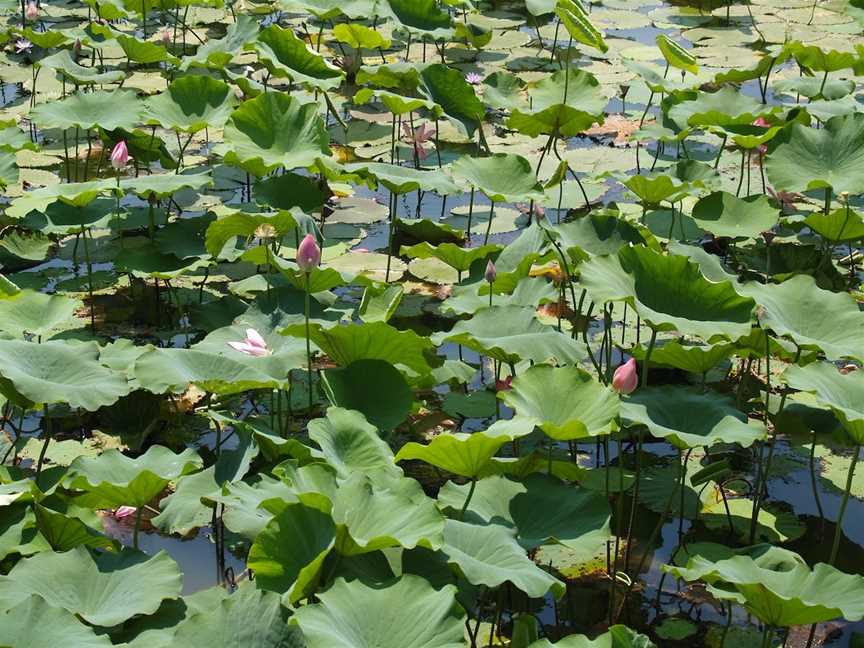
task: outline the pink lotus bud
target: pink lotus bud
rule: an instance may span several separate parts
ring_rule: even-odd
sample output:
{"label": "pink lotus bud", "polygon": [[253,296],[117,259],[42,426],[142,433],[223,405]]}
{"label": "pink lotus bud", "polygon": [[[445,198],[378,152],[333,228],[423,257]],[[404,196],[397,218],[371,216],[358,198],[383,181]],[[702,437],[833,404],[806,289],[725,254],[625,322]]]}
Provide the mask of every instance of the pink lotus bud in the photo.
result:
{"label": "pink lotus bud", "polygon": [[38,16],[38,7],[35,1],[30,1],[27,5],[25,11],[25,16],[27,20],[31,21],[35,21]]}
{"label": "pink lotus bud", "polygon": [[297,251],[296,262],[300,269],[305,273],[309,273],[319,265],[321,258],[321,250],[315,238],[312,234],[306,234],[299,246]]}
{"label": "pink lotus bud", "polygon": [[497,271],[495,266],[491,259],[487,263],[485,274],[485,280],[491,284],[494,283],[497,277]]}
{"label": "pink lotus bud", "polygon": [[121,506],[112,512],[112,516],[117,519],[121,519],[133,515],[137,513],[137,507],[128,506],[124,505],[125,506]]}
{"label": "pink lotus bud", "polygon": [[73,45],[73,56],[76,58],[80,55],[82,47],[82,44],[80,38],[76,38],[76,39]]}
{"label": "pink lotus bud", "polygon": [[159,36],[162,43],[166,48],[171,44],[172,37],[171,33],[168,29],[164,29],[160,32]]}
{"label": "pink lotus bud", "polygon": [[614,373],[612,383],[613,389],[620,394],[626,395],[632,393],[636,388],[638,384],[638,373],[635,358],[630,358],[626,363],[618,367]]}
{"label": "pink lotus bud", "polygon": [[250,328],[246,330],[246,338],[240,342],[228,342],[227,344],[236,351],[255,357],[261,357],[270,355],[271,351],[267,347],[266,341],[263,338],[255,329]]}
{"label": "pink lotus bud", "polygon": [[125,167],[129,159],[129,155],[126,142],[121,140],[114,147],[110,156],[110,163],[114,169],[119,170]]}

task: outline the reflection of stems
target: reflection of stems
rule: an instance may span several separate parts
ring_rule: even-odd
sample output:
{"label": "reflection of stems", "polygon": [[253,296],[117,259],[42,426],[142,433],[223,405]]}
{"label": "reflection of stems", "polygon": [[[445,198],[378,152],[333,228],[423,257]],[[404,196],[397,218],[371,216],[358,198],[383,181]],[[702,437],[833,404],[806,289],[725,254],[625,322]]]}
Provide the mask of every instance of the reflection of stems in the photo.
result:
{"label": "reflection of stems", "polygon": [[138,507],[136,512],[135,523],[133,534],[133,547],[138,550],[139,547],[139,534],[141,518],[143,511],[143,507]]}
{"label": "reflection of stems", "polygon": [[36,472],[37,485],[44,461],[51,438],[51,434],[50,419],[48,415],[47,404],[43,406],[43,423],[45,439],[38,458]]}
{"label": "reflection of stems", "polygon": [[469,206],[467,228],[466,235],[468,240],[470,241],[471,235],[471,229],[473,213],[474,201],[475,193],[475,189],[472,187],[470,194]]}
{"label": "reflection of stems", "polygon": [[308,400],[310,412],[313,406],[312,383],[311,345],[310,338],[310,304],[311,300],[310,291],[310,274],[308,271],[305,275],[305,323],[306,345],[307,365],[308,387]]}
{"label": "reflection of stems", "polygon": [[491,203],[490,208],[489,218],[486,231],[484,238],[484,245],[488,244],[488,240],[490,235],[493,218],[494,214],[495,202],[494,199]]}
{"label": "reflection of stems", "polygon": [[833,566],[836,560],[839,548],[843,522],[849,498],[855,471],[859,458],[861,447],[860,445],[855,445],[843,496],[836,526],[830,557],[828,563]]}
{"label": "reflection of stems", "polygon": [[95,307],[93,293],[92,266],[87,239],[87,234],[82,224],[81,233],[83,240],[85,255],[85,261],[87,266],[89,290],[91,324],[92,332],[95,334],[96,329],[95,324]]}
{"label": "reflection of stems", "polygon": [[725,644],[731,625],[733,617],[733,604],[731,600],[727,601],[728,607],[727,619],[724,628],[720,641],[719,648],[725,648]]}
{"label": "reflection of stems", "polygon": [[468,493],[459,514],[459,520],[462,520],[472,498],[476,487],[476,477],[471,479]]}
{"label": "reflection of stems", "polygon": [[812,438],[809,459],[809,468],[811,484],[817,509],[818,511],[821,523],[820,540],[824,534],[825,519],[816,477],[816,464],[815,457],[817,434],[815,429],[812,434]]}

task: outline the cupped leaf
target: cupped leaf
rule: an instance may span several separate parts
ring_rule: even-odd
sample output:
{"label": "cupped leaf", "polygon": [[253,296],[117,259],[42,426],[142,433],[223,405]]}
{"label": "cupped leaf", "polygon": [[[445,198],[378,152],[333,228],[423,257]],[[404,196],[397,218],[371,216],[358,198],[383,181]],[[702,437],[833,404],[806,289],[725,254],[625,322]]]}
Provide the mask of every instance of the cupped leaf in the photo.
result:
{"label": "cupped leaf", "polygon": [[467,156],[460,157],[452,166],[453,174],[471,187],[481,191],[493,202],[517,202],[543,199],[542,188],[537,181],[536,176],[529,162],[521,156],[512,154],[495,154],[490,157],[483,158]]}
{"label": "cupped leaf", "polygon": [[692,217],[700,227],[718,236],[734,238],[756,238],[763,232],[770,230],[778,223],[780,212],[771,205],[766,197],[762,195],[739,198],[725,191],[718,191],[700,199],[693,208]]}
{"label": "cupped leaf", "polygon": [[328,397],[334,405],[362,412],[368,420],[381,430],[392,430],[404,421],[410,412],[413,401],[413,393],[402,373],[391,364],[380,359],[362,359],[354,362],[345,367],[325,370],[323,374],[323,386]]}
{"label": "cupped leaf", "polygon": [[656,43],[668,65],[694,74],[698,74],[698,65],[695,57],[677,43],[664,34],[659,34],[656,39]]}
{"label": "cupped leaf", "polygon": [[235,93],[226,83],[203,75],[187,75],[174,80],[164,92],[146,101],[146,121],[157,124],[165,128],[193,133],[208,128],[221,128],[228,119],[236,101]]}
{"label": "cupped leaf", "polygon": [[70,648],[109,648],[113,645],[106,635],[96,635],[93,629],[79,622],[73,614],[62,608],[52,606],[37,595],[32,595],[0,614],[0,642],[19,648],[37,648],[41,646],[62,646]]}
{"label": "cupped leaf", "polygon": [[604,52],[608,51],[608,47],[602,35],[591,22],[589,17],[582,4],[577,0],[558,0],[554,11],[564,25],[568,33],[574,40]]}
{"label": "cupped leaf", "polygon": [[577,634],[567,636],[554,644],[547,639],[541,639],[530,644],[527,648],[656,648],[655,644],[646,636],[638,633],[624,625],[614,625],[605,633],[592,640],[585,636]]}
{"label": "cupped leaf", "polygon": [[80,301],[61,295],[51,295],[26,289],[11,298],[0,300],[0,329],[16,338],[29,334],[40,338],[58,330],[81,327],[85,323],[74,314],[84,306]]}
{"label": "cupped leaf", "polygon": [[833,364],[826,362],[816,362],[803,367],[797,366],[789,367],[784,374],[784,379],[789,386],[795,389],[814,393],[818,401],[832,410],[838,417],[855,444],[864,445],[864,400],[861,396],[864,389],[864,372],[857,371],[841,374]]}
{"label": "cupped leaf", "polygon": [[[443,64],[432,64],[424,68],[420,74],[422,83],[421,88],[424,95],[429,99],[440,105],[445,115],[463,127],[469,137],[472,137],[475,131],[482,126],[482,122],[485,116],[485,109],[481,101],[477,97],[473,88],[465,79],[460,71]],[[400,4],[433,5],[435,0],[399,0]]]}
{"label": "cupped leaf", "polygon": [[293,29],[284,29],[277,24],[273,24],[260,31],[254,45],[261,60],[275,76],[287,77],[298,83],[306,83],[314,87],[324,90],[338,87],[342,79],[342,72],[336,67],[330,64],[323,56],[311,49],[307,43],[294,34]]}
{"label": "cupped leaf", "polygon": [[131,130],[139,123],[143,110],[143,105],[137,98],[134,92],[126,90],[117,90],[113,92],[99,91],[86,93],[76,92],[61,100],[39,104],[30,112],[30,116],[41,128],[58,128],[62,129],[77,128],[84,130],[99,128],[109,131],[120,129]]}

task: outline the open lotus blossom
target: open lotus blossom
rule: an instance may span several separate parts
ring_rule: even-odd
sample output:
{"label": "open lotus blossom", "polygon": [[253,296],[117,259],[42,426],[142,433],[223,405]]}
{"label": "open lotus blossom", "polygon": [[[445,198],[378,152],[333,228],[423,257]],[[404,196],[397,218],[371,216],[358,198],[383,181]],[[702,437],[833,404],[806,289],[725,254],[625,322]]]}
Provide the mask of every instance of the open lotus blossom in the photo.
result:
{"label": "open lotus blossom", "polygon": [[478,73],[471,72],[467,74],[465,78],[468,83],[472,85],[478,85],[482,83],[484,79],[482,75]]}
{"label": "open lotus blossom", "polygon": [[487,263],[485,273],[485,277],[486,281],[490,283],[494,283],[497,277],[497,271],[495,266],[491,259]]}
{"label": "open lotus blossom", "polygon": [[116,519],[120,519],[128,517],[137,513],[138,508],[131,506],[121,506],[114,511],[110,514]]}
{"label": "open lotus blossom", "polygon": [[635,390],[638,384],[638,375],[636,362],[636,358],[630,358],[626,363],[618,367],[614,373],[612,383],[613,389],[620,394],[630,394]]}
{"label": "open lotus blossom", "polygon": [[37,3],[33,1],[27,3],[25,11],[25,16],[27,20],[31,21],[35,21],[38,17],[38,12],[39,14]]}
{"label": "open lotus blossom", "polygon": [[271,351],[269,350],[265,341],[261,335],[254,329],[250,328],[246,330],[246,337],[243,341],[237,342],[232,341],[227,343],[231,348],[244,354],[256,357],[262,357],[270,355]]}
{"label": "open lotus blossom", "polygon": [[420,160],[425,160],[428,156],[428,152],[423,146],[430,141],[432,137],[432,131],[424,124],[412,130],[409,124],[403,122],[402,126],[403,136],[407,143],[412,145],[415,153]]}
{"label": "open lotus blossom", "polygon": [[33,43],[26,39],[21,38],[21,39],[16,40],[15,44],[16,54],[29,53],[32,49]]}
{"label": "open lotus blossom", "polygon": [[315,238],[312,234],[306,234],[300,244],[297,251],[296,262],[300,269],[305,273],[309,273],[319,265],[321,258],[321,250]]}
{"label": "open lotus blossom", "polygon": [[127,146],[125,141],[121,140],[114,147],[110,155],[110,161],[111,165],[115,170],[119,170],[125,167],[128,162],[130,157],[129,155]]}

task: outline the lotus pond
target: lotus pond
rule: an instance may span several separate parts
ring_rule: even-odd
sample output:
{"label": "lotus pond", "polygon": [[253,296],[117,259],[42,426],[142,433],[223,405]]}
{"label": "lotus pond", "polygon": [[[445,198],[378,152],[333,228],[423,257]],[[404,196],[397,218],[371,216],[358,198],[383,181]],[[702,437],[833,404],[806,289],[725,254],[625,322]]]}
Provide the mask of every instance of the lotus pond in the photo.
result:
{"label": "lotus pond", "polygon": [[0,4],[0,648],[277,648],[579,648],[864,646],[864,468],[856,469],[864,440],[864,255],[864,111],[857,84],[864,79],[864,4],[859,0],[79,0]]}

